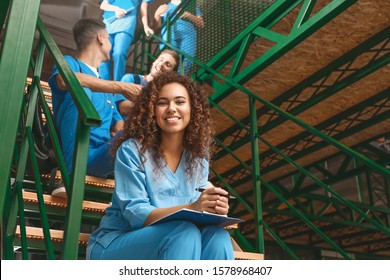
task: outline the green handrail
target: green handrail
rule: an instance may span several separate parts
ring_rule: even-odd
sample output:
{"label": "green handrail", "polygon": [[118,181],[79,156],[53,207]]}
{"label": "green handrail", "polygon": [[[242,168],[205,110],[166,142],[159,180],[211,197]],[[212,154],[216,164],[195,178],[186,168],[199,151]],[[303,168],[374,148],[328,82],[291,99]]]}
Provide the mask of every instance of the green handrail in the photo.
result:
{"label": "green handrail", "polygon": [[[21,0],[13,0],[9,10],[9,15],[4,40],[2,45],[0,61],[0,102],[3,108],[0,112],[0,118],[2,121],[0,128],[0,156],[2,163],[2,168],[0,168],[0,237],[2,243],[7,233],[6,225],[2,222],[8,219],[3,215],[10,212],[4,207],[13,206],[6,203],[6,198],[10,193],[9,187],[10,185],[10,173],[12,162],[18,127],[18,122],[23,101],[23,95],[30,57],[34,39],[37,16],[39,11],[40,1],[36,0],[27,1]],[[4,246],[1,249],[1,256],[5,255]]]}

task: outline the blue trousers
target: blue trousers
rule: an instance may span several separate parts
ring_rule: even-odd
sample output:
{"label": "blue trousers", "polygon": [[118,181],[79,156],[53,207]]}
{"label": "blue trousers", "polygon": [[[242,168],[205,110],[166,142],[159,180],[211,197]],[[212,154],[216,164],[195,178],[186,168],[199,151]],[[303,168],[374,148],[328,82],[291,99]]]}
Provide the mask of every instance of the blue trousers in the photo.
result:
{"label": "blue trousers", "polygon": [[98,177],[105,177],[114,171],[114,158],[111,154],[110,148],[112,147],[112,143],[114,138],[111,138],[110,141],[98,148],[99,149],[89,150],[87,165],[87,175],[90,175]]}
{"label": "blue trousers", "polygon": [[232,244],[229,233],[221,227],[213,226],[198,227],[192,223],[184,221],[173,221],[150,226],[137,230],[126,233],[116,238],[108,247],[104,248],[100,243],[96,242],[90,251],[87,252],[87,259],[102,260],[230,260],[234,259]]}
{"label": "blue trousers", "polygon": [[99,74],[101,78],[107,80],[111,80],[111,65],[113,59],[113,79],[117,81],[121,80],[125,73],[126,67],[127,56],[130,46],[133,41],[133,36],[125,32],[117,32],[119,33],[110,34],[110,39],[112,47],[110,54],[110,60],[106,62],[101,63],[99,69]]}

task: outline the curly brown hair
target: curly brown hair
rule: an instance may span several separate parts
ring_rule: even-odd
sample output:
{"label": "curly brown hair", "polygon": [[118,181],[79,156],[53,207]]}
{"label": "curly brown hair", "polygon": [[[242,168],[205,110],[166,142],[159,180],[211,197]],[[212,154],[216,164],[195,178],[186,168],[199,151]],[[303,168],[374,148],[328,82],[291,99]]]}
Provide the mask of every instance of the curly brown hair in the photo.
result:
{"label": "curly brown hair", "polygon": [[177,83],[185,87],[188,93],[190,101],[191,111],[190,121],[185,130],[183,144],[186,151],[186,163],[187,167],[186,172],[191,175],[200,163],[200,159],[204,158],[210,160],[213,142],[209,106],[206,95],[201,86],[193,82],[187,77],[181,76],[174,72],[163,74],[155,78],[144,87],[134,102],[134,106],[129,115],[122,133],[114,143],[114,153],[124,141],[131,138],[137,140],[141,146],[141,151],[142,156],[148,149],[151,153],[157,170],[161,170],[163,162],[166,162],[161,145],[161,130],[157,124],[155,117],[155,110],[160,90],[166,85],[172,83]]}

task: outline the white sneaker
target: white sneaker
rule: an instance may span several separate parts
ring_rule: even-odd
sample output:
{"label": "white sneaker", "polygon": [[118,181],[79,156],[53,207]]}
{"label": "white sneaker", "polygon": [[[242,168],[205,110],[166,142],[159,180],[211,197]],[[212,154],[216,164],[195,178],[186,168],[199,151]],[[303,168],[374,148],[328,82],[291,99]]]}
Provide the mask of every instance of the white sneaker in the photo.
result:
{"label": "white sneaker", "polygon": [[54,196],[63,198],[67,198],[67,195],[65,187],[62,185],[60,185],[60,186],[52,191],[51,195]]}

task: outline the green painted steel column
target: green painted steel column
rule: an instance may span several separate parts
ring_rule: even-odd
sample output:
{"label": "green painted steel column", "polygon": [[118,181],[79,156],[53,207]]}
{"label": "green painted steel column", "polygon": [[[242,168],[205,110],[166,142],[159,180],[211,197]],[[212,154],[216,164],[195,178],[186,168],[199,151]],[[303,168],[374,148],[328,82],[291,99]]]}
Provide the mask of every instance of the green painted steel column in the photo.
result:
{"label": "green painted steel column", "polygon": [[74,151],[72,168],[70,193],[68,193],[68,204],[65,223],[63,254],[63,259],[70,260],[76,260],[78,256],[78,242],[81,224],[82,209],[82,205],[84,197],[85,183],[85,179],[87,167],[88,152],[90,136],[90,126],[84,124],[82,120],[79,117],[76,133],[75,147]]}
{"label": "green painted steel column", "polygon": [[[0,104],[2,104],[2,110],[0,110],[0,119],[3,123],[0,127],[0,141],[1,145],[0,150],[1,165],[0,172],[0,212],[1,226],[3,219],[6,188],[9,184],[9,172],[11,168],[13,153],[13,148],[15,144],[24,90],[35,34],[35,30],[40,4],[40,0],[32,0],[28,1],[22,0],[13,0],[11,5],[7,27],[2,49],[0,64]],[[0,234],[4,230],[1,229]]]}
{"label": "green painted steel column", "polygon": [[260,163],[258,141],[257,134],[258,136],[258,131],[256,111],[256,101],[253,97],[248,97],[249,103],[250,115],[251,123],[250,127],[251,141],[252,163],[252,177],[253,183],[255,212],[255,216],[256,242],[256,248],[259,252],[264,254],[264,237],[262,221],[262,202],[261,195],[260,172]]}

